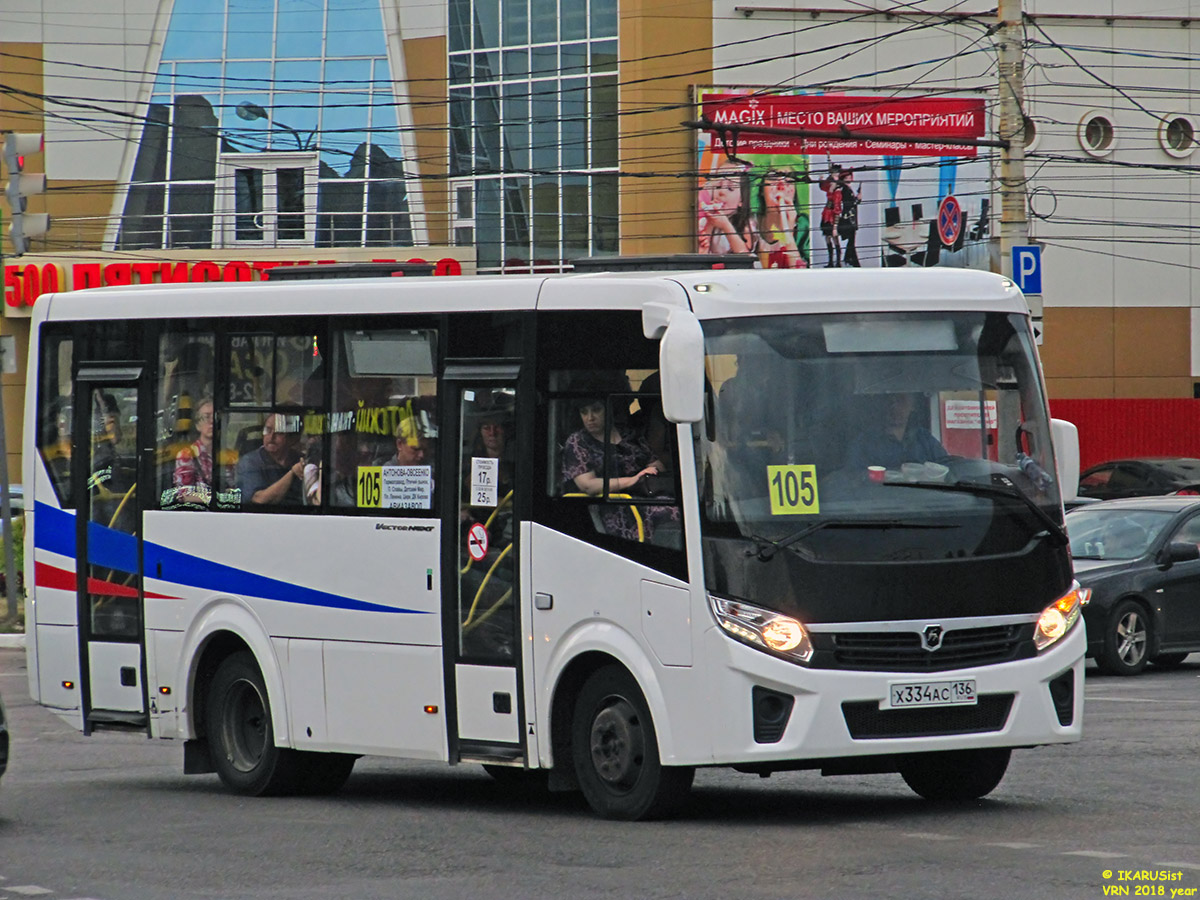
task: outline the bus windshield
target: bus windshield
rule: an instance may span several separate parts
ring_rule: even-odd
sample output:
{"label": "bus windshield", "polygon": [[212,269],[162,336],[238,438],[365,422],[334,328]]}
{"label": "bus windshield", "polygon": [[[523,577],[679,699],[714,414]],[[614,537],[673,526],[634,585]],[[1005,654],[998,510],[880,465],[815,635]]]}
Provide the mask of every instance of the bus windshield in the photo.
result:
{"label": "bus windshield", "polygon": [[1061,509],[1046,406],[1033,343],[1024,317],[1007,313],[942,311],[757,317],[705,322],[706,364],[710,393],[705,420],[699,430],[697,456],[702,494],[701,520],[706,538],[745,541],[744,554],[766,562],[779,553],[815,562],[849,563],[972,558],[1014,554],[1038,541],[1062,542]]}

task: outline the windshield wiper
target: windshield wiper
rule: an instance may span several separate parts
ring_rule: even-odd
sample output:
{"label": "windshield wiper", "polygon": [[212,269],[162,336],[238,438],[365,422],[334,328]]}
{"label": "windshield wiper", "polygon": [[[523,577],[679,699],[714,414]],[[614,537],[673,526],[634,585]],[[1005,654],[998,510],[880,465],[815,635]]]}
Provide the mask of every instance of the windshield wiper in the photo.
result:
{"label": "windshield wiper", "polygon": [[746,556],[756,555],[760,561],[769,561],[778,551],[797,543],[819,530],[826,528],[855,528],[884,530],[893,528],[934,529],[954,528],[958,525],[943,523],[916,523],[899,520],[859,519],[825,519],[813,523],[777,541],[757,535],[748,535],[759,545],[757,551],[747,550]]}
{"label": "windshield wiper", "polygon": [[[1057,546],[1069,545],[1069,539],[1063,526],[1058,523],[1041,507],[1010,482],[1006,484],[987,484],[976,482],[958,481],[953,483],[930,482],[885,482],[885,486],[938,490],[997,496],[1020,500],[1047,528],[1047,532],[1038,532],[1052,538]],[[1006,481],[1005,476],[998,476]]]}

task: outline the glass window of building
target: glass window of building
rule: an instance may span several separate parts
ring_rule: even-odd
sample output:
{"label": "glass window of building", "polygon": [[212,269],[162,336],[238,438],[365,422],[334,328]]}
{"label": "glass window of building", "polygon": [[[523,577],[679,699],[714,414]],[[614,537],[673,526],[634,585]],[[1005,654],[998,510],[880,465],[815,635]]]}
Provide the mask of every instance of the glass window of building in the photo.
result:
{"label": "glass window of building", "polygon": [[449,0],[450,164],[452,177],[469,179],[474,195],[467,204],[473,211],[469,227],[455,228],[456,243],[469,238],[476,244],[479,272],[554,271],[576,256],[614,254],[618,251],[616,176],[617,166],[617,0]]}
{"label": "glass window of building", "polygon": [[114,250],[268,246],[393,246],[413,243],[408,182],[380,4],[370,2],[349,4],[341,0],[281,0],[263,5],[228,0],[193,0],[173,5],[160,62],[133,163]]}

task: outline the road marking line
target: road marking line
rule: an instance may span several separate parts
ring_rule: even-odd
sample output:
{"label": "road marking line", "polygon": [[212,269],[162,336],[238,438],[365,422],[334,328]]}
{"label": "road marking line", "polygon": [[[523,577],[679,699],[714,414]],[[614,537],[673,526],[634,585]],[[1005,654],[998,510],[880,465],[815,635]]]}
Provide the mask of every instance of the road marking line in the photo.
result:
{"label": "road marking line", "polygon": [[1097,851],[1082,850],[1078,851],[1066,851],[1060,855],[1068,855],[1092,858],[1126,858],[1128,854],[1119,853],[1108,851]]}
{"label": "road marking line", "polygon": [[1000,847],[1017,850],[1035,849],[1044,845],[1025,842],[990,842],[985,845]]}
{"label": "road marking line", "polygon": [[54,893],[52,890],[34,885],[22,885],[18,886],[7,886],[0,889],[9,892],[26,896],[35,896],[46,895]]}
{"label": "road marking line", "polygon": [[902,834],[905,837],[928,840],[945,841],[952,841],[960,839],[955,836],[934,833],[922,832],[911,832]]}
{"label": "road marking line", "polygon": [[1200,864],[1183,862],[1164,862],[1160,863],[1156,863],[1153,865],[1166,869],[1183,869],[1200,870]]}
{"label": "road marking line", "polygon": [[1152,703],[1162,704],[1163,703],[1196,703],[1200,701],[1192,699],[1173,699],[1167,700],[1147,698],[1125,697],[1093,696],[1088,696],[1085,702],[1098,702],[1102,701],[1109,702]]}

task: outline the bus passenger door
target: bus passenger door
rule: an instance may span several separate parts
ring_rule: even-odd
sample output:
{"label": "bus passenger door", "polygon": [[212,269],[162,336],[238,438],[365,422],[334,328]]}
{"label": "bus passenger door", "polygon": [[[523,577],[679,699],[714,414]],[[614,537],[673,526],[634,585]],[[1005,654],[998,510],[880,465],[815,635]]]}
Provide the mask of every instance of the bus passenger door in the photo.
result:
{"label": "bus passenger door", "polygon": [[464,367],[458,380],[455,367],[447,366],[446,382],[453,404],[453,414],[447,418],[449,438],[455,450],[453,509],[446,508],[444,522],[456,522],[445,529],[446,640],[450,658],[447,695],[456,699],[456,721],[450,725],[450,740],[459,760],[499,764],[518,764],[524,760],[521,691],[519,685],[519,560],[516,483],[514,478],[516,441],[516,367],[480,366]]}
{"label": "bus passenger door", "polygon": [[79,498],[77,522],[77,585],[81,692],[84,733],[89,734],[97,726],[147,726],[140,537],[141,517],[138,502],[138,449],[137,430],[140,368],[108,367],[80,371],[76,384],[76,434],[83,438],[75,443],[87,462],[73,473],[75,496]]}

